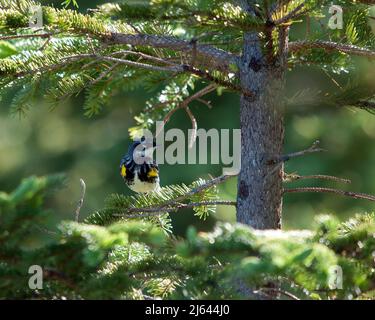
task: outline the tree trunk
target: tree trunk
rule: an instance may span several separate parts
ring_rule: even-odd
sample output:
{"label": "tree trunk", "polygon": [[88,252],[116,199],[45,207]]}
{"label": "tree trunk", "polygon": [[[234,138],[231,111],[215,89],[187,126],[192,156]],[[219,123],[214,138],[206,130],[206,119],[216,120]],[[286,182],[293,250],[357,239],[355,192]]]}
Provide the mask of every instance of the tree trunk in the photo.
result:
{"label": "tree trunk", "polygon": [[266,162],[282,154],[284,134],[282,97],[284,86],[284,64],[280,55],[276,63],[270,62],[268,57],[261,50],[258,37],[255,33],[249,33],[244,36],[244,48],[240,68],[240,78],[242,87],[253,93],[253,96],[242,95],[240,109],[240,122],[242,139],[241,152],[241,170],[238,182],[237,211],[237,221],[251,226],[257,229],[274,229],[281,228],[283,163],[271,164]]}

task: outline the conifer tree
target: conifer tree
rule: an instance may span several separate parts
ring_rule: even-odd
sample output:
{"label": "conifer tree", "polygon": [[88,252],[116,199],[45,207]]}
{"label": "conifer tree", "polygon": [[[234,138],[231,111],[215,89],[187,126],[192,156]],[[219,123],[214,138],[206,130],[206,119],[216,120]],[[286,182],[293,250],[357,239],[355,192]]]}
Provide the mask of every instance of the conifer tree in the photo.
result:
{"label": "conifer tree", "polygon": [[[141,85],[147,88],[154,88],[162,82],[166,87],[146,104],[144,111],[135,118],[137,125],[129,131],[134,136],[143,128],[151,128],[157,120],[169,121],[176,110],[186,110],[196,130],[197,122],[188,104],[195,100],[203,102],[202,98],[211,91],[234,91],[240,95],[240,110],[242,165],[238,180],[237,221],[262,229],[281,227],[282,198],[285,193],[282,183],[286,175],[282,164],[293,156],[322,150],[315,146],[303,152],[283,156],[284,122],[284,110],[287,105],[311,99],[313,103],[341,106],[346,105],[374,111],[373,88],[362,88],[350,75],[354,56],[374,60],[374,34],[371,29],[368,1],[337,1],[336,5],[345,8],[345,22],[342,29],[315,28],[302,39],[290,39],[290,30],[304,18],[309,22],[325,13],[331,2],[322,0],[236,1],[208,0],[171,1],[159,0],[146,2],[106,4],[82,14],[73,9],[58,9],[48,6],[42,6],[43,27],[37,30],[28,28],[37,3],[30,0],[9,1],[1,0],[0,4],[1,48],[0,70],[2,95],[9,94],[12,112],[23,114],[30,107],[32,99],[42,96],[53,104],[84,91],[86,98],[84,109],[86,115],[91,116],[98,114],[116,92],[133,89]],[[284,99],[285,71],[301,64],[318,65],[330,74],[349,71],[348,85],[334,94],[299,92],[291,99]],[[312,187],[299,192],[328,191]],[[64,1],[65,6],[76,6],[78,1]],[[203,89],[194,91],[198,85],[206,85]]]}
{"label": "conifer tree", "polygon": [[[45,222],[49,217],[44,201],[49,193],[62,184],[63,176],[29,177],[12,193],[0,192],[0,297],[33,298],[124,298],[147,299],[172,298],[196,299],[207,298],[263,298],[312,299],[373,298],[375,280],[373,262],[375,222],[373,213],[357,216],[343,224],[328,216],[319,217],[314,231],[255,230],[281,228],[282,195],[295,192],[326,192],[375,201],[375,196],[329,188],[283,188],[283,183],[308,177],[284,173],[283,163],[289,159],[323,150],[315,142],[309,149],[283,154],[284,111],[288,106],[311,101],[311,105],[348,106],[374,111],[374,87],[363,86],[351,75],[356,58],[373,60],[375,39],[370,20],[370,1],[337,1],[346,11],[344,28],[331,31],[318,27],[308,31],[303,39],[292,39],[289,31],[303,19],[309,23],[323,15],[332,2],[323,0],[233,1],[211,0],[156,0],[132,4],[108,3],[82,14],[76,10],[79,1],[64,0],[65,8],[56,8],[28,0],[0,0],[0,97],[10,104],[11,113],[25,114],[36,99],[44,98],[53,105],[80,93],[85,93],[84,113],[88,116],[96,116],[117,92],[142,87],[153,89],[163,84],[164,88],[147,102],[143,112],[135,117],[136,124],[129,132],[134,137],[144,128],[153,128],[156,120],[171,121],[174,113],[181,110],[187,113],[195,130],[198,123],[188,105],[193,101],[208,103],[203,99],[208,93],[236,92],[240,97],[240,118],[242,138],[242,164],[239,176],[237,201],[224,201],[218,198],[216,186],[231,176],[222,176],[209,180],[200,179],[189,185],[184,184],[167,186],[152,194],[128,196],[116,194],[109,196],[104,209],[96,211],[79,223],[79,205],[75,221],[62,221],[55,230],[46,229]],[[348,84],[333,94],[303,90],[286,99],[284,92],[286,70],[302,64],[318,65],[330,75],[347,71]],[[236,205],[238,225],[219,223],[211,233],[198,233],[191,227],[185,240],[172,236],[169,214],[182,208],[193,208],[197,216],[204,219],[218,205]],[[27,285],[28,271],[31,265],[43,265],[44,290],[32,289]],[[28,237],[48,233],[51,240],[35,249],[28,246]],[[333,266],[342,271],[345,287],[330,279]],[[39,28],[30,28],[30,23],[39,11],[44,24]],[[238,280],[251,290],[239,290],[235,284]],[[314,178],[340,180],[331,176],[313,175]]]}
{"label": "conifer tree", "polygon": [[[83,222],[63,221],[55,229],[46,229],[47,222],[54,212],[46,208],[46,201],[63,183],[64,177],[60,175],[47,177],[31,177],[25,180],[12,193],[0,192],[0,298],[15,299],[229,299],[239,298],[274,299],[374,299],[375,274],[373,269],[375,245],[375,214],[361,214],[343,223],[330,216],[319,216],[313,231],[254,230],[242,224],[218,223],[211,233],[199,233],[192,227],[188,230],[186,239],[171,237],[164,227],[154,221],[133,217],[101,226],[95,215]],[[42,282],[40,287],[31,278],[35,273],[33,265],[42,268]],[[252,290],[245,293],[239,290],[235,284],[239,280],[243,281]],[[46,234],[49,242],[40,241]]]}

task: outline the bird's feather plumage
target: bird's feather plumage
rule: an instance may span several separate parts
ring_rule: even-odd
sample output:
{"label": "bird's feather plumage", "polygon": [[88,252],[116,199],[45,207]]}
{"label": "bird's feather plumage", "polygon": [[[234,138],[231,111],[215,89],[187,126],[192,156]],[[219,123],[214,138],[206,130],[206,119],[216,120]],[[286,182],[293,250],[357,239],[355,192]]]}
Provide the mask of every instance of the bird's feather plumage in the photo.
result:
{"label": "bird's feather plumage", "polygon": [[140,142],[134,142],[129,148],[127,154],[121,159],[120,166],[120,174],[129,188],[135,192],[145,193],[157,190],[160,187],[159,170],[157,163],[150,157],[144,155],[146,150],[143,151],[143,156],[142,163],[138,163],[134,160],[134,156],[136,147],[140,145]]}

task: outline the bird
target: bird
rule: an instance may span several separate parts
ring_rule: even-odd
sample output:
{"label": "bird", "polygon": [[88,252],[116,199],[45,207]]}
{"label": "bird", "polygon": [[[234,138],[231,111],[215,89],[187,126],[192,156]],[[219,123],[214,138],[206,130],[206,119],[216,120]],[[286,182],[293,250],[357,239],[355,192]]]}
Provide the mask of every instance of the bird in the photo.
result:
{"label": "bird", "polygon": [[120,174],[127,186],[133,191],[137,193],[148,193],[153,191],[157,191],[160,187],[159,168],[156,162],[152,157],[152,152],[156,147],[155,140],[151,143],[145,141],[144,136],[139,140],[137,140],[130,144],[127,153],[122,158],[120,164]]}

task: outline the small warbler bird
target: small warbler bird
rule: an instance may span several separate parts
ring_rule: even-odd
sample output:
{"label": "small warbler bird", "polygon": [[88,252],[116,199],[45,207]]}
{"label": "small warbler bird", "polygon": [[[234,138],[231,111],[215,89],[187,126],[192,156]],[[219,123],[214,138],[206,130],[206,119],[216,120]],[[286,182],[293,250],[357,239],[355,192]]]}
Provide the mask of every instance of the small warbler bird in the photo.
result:
{"label": "small warbler bird", "polygon": [[129,188],[135,192],[140,193],[145,193],[157,190],[160,188],[159,169],[157,164],[152,158],[152,153],[156,147],[155,142],[151,143],[147,143],[143,137],[140,141],[135,141],[129,146],[128,151],[121,160],[120,165],[120,174]]}

